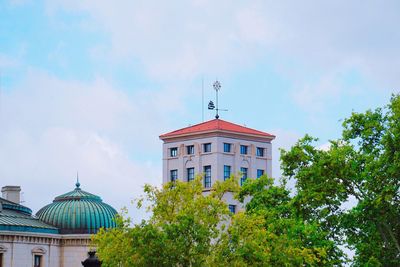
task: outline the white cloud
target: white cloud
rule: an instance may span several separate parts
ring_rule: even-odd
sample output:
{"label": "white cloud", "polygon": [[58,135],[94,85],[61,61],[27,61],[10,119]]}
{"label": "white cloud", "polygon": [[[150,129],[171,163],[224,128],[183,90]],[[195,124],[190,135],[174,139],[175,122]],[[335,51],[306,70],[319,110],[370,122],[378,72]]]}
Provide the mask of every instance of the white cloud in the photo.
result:
{"label": "white cloud", "polygon": [[[222,74],[250,62],[258,55],[252,51],[256,47],[262,45],[271,33],[264,24],[265,20],[263,14],[256,4],[249,6],[232,4],[228,1],[219,2],[207,1],[200,1],[192,2],[180,1],[173,3],[169,2],[137,1],[121,1],[117,4],[106,1],[48,1],[48,14],[57,14],[57,10],[67,10],[71,12],[82,12],[88,14],[91,19],[90,22],[85,21],[85,26],[92,29],[96,28],[109,34],[112,46],[108,49],[100,48],[110,52],[105,56],[115,61],[138,59],[152,77],[164,79],[189,79],[200,73]],[[99,55],[98,51],[96,46],[94,55]]]}
{"label": "white cloud", "polygon": [[[159,154],[161,159],[160,142],[157,136],[164,131],[169,113],[178,111],[180,107],[164,104],[167,102],[174,103],[179,100],[179,95],[173,95],[170,90],[153,92],[144,90],[139,90],[131,95],[124,93],[104,79],[99,78],[87,83],[60,80],[43,72],[31,70],[17,87],[3,95],[1,101],[0,126],[0,168],[1,186],[8,184],[21,185],[25,194],[26,205],[35,210],[48,203],[57,195],[73,189],[76,170],[80,173],[82,188],[103,197],[105,201],[117,208],[130,205],[130,200],[139,196],[145,183],[161,184],[161,160],[145,160],[142,155],[147,153],[153,155]],[[145,215],[132,213],[138,220]],[[147,102],[136,101],[144,96]]]}
{"label": "white cloud", "polygon": [[[165,81],[189,80],[200,74],[224,76],[250,65],[257,65],[261,60],[269,60],[282,75],[296,85],[292,88],[295,101],[302,107],[316,103],[316,110],[322,109],[332,98],[340,100],[347,90],[355,90],[345,84],[340,88],[337,74],[350,70],[356,70],[367,80],[374,82],[373,87],[390,92],[394,88],[400,87],[400,79],[397,71],[400,67],[400,36],[396,27],[400,22],[397,12],[399,5],[399,1],[387,1],[383,3],[365,3],[342,1],[329,2],[257,1],[250,2],[210,1],[120,1],[116,3],[104,0],[96,1],[71,1],[60,0],[46,2],[50,14],[57,15],[59,10],[86,14],[89,19],[82,22],[83,29],[97,30],[110,36],[110,43],[93,45],[92,54],[114,62],[139,62],[151,77]],[[314,73],[315,77],[306,77],[305,73]]]}

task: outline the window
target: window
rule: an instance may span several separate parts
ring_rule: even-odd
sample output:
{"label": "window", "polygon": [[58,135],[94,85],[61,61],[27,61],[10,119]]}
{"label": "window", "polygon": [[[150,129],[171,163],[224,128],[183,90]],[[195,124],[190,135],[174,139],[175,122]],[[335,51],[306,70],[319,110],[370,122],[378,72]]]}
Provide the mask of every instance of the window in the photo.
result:
{"label": "window", "polygon": [[224,165],[224,180],[226,180],[230,178],[231,174],[231,166],[227,165]]}
{"label": "window", "polygon": [[3,253],[0,253],[0,267],[3,267]]}
{"label": "window", "polygon": [[193,167],[191,168],[187,168],[187,181],[189,182],[194,180],[194,169]]}
{"label": "window", "polygon": [[211,186],[211,167],[209,164],[208,166],[204,166],[204,187],[206,188],[210,188]]}
{"label": "window", "polygon": [[176,147],[172,147],[174,148],[170,148],[170,157],[177,157],[178,155],[178,148]]}
{"label": "window", "polygon": [[175,170],[171,170],[170,173],[170,180],[171,182],[175,182],[178,178],[178,170],[174,169]]}
{"label": "window", "polygon": [[230,212],[234,214],[236,213],[236,205],[233,205],[229,204],[228,207]]}
{"label": "window", "polygon": [[206,153],[211,152],[211,143],[207,143],[203,144],[203,152]]}
{"label": "window", "polygon": [[40,255],[34,255],[34,267],[42,267],[42,256]]}
{"label": "window", "polygon": [[264,153],[265,149],[260,147],[257,147],[256,152],[256,156],[260,157],[264,157]]}
{"label": "window", "polygon": [[248,146],[242,145],[240,147],[240,153],[244,155],[248,154]]}
{"label": "window", "polygon": [[264,170],[262,169],[257,169],[257,178],[258,178],[264,175]]}
{"label": "window", "polygon": [[189,155],[194,154],[194,145],[190,145],[186,147],[187,151],[188,156]]}
{"label": "window", "polygon": [[242,186],[246,180],[248,175],[248,168],[241,167],[241,170],[242,176],[240,180],[240,185]]}
{"label": "window", "polygon": [[229,152],[227,153],[231,152],[231,144],[229,143],[225,143],[222,145],[224,145],[223,149],[224,147],[224,152]]}

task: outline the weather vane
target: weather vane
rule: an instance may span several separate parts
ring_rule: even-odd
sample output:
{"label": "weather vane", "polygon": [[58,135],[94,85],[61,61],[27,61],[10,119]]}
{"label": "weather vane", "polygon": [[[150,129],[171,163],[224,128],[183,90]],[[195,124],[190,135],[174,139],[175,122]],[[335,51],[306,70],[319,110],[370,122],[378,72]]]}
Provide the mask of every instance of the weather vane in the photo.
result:
{"label": "weather vane", "polygon": [[216,110],[216,114],[215,118],[218,119],[219,117],[219,111],[229,111],[226,109],[219,109],[218,102],[218,93],[221,88],[221,85],[219,81],[217,80],[216,80],[213,85],[213,87],[216,92],[216,104],[215,106],[213,101],[209,101],[208,108],[210,110]]}

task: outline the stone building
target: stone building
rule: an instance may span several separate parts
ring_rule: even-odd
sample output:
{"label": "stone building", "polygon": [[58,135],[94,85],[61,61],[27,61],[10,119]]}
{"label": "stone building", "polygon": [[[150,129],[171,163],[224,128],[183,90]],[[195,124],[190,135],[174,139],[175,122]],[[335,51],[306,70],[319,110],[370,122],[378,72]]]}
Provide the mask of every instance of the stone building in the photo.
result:
{"label": "stone building", "polygon": [[82,190],[78,181],[74,190],[56,197],[53,202],[39,210],[34,217],[31,209],[20,204],[20,186],[6,186],[2,188],[2,196],[0,200],[0,267],[69,267],[82,266],[81,262],[85,260],[90,249],[90,235],[95,233],[101,228],[110,228],[115,227],[114,218],[116,214],[115,209],[103,202],[100,197]]}
{"label": "stone building", "polygon": [[[204,175],[204,192],[207,192],[215,181],[227,179],[232,175],[239,175],[241,184],[248,178],[257,178],[265,174],[272,177],[272,146],[271,141],[276,137],[268,133],[242,126],[229,122],[217,118],[206,122],[184,128],[161,135],[160,138],[163,142],[163,183],[176,180],[187,181],[193,180],[196,174],[200,174]],[[239,203],[233,199],[232,195],[228,194],[226,200],[231,211],[235,212]]]}

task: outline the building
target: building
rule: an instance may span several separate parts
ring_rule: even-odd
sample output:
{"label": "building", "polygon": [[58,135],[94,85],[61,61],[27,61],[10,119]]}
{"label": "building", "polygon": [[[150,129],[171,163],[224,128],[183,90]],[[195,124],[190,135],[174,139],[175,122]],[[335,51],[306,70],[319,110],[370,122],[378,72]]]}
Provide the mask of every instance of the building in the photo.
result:
{"label": "building", "polygon": [[[185,181],[189,181],[193,180],[196,174],[204,174],[204,191],[207,192],[215,181],[227,179],[232,175],[239,175],[241,184],[248,178],[256,178],[266,174],[272,177],[272,146],[271,141],[276,137],[268,133],[242,126],[216,118],[212,120],[177,130],[164,134],[159,137],[163,142],[163,183],[178,180]],[[238,204],[231,195],[226,197],[230,210],[234,212]]]}
{"label": "building", "polygon": [[78,181],[74,190],[56,197],[53,202],[39,210],[34,217],[31,209],[20,204],[20,194],[21,188],[17,186],[6,186],[2,188],[2,196],[0,200],[0,267],[65,267],[82,266],[81,262],[85,260],[90,249],[90,235],[95,233],[101,228],[110,228],[115,227],[114,217],[117,213],[114,208],[103,202],[100,197],[82,190]]}

